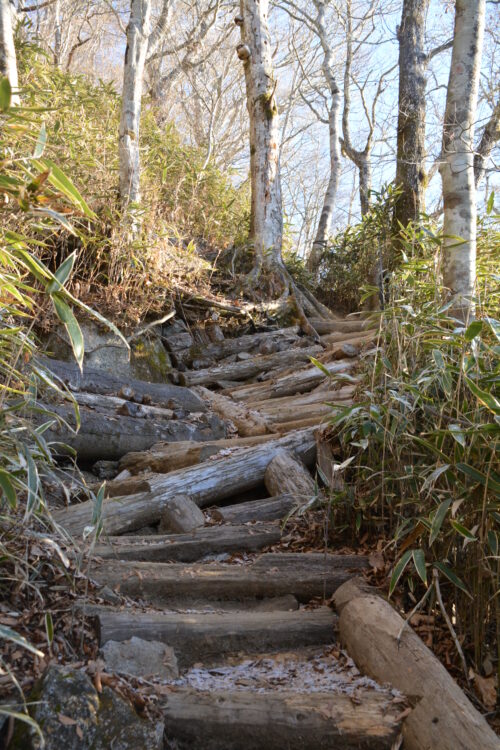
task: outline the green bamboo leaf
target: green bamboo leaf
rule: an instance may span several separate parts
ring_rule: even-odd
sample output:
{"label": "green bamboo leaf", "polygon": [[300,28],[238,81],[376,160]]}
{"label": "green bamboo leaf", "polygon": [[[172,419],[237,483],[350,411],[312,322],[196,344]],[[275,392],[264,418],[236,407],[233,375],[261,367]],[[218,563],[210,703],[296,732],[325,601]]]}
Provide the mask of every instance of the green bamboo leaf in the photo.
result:
{"label": "green bamboo leaf", "polygon": [[417,572],[424,584],[427,584],[427,577],[426,570],[425,555],[422,549],[415,549],[412,554],[414,564]]}
{"label": "green bamboo leaf", "polygon": [[54,635],[54,628],[52,616],[50,612],[45,612],[45,624],[47,639],[49,647],[52,644]]}
{"label": "green bamboo leaf", "polygon": [[43,734],[38,724],[29,714],[20,712],[10,708],[4,704],[4,706],[0,708],[0,715],[3,715],[9,718],[11,717],[15,720],[23,722],[30,726],[37,734],[40,739],[40,748],[45,748],[45,742]]}
{"label": "green bamboo leaf", "polygon": [[0,81],[0,108],[3,112],[7,112],[10,107],[12,92],[11,88],[10,83],[7,77],[2,77]]}
{"label": "green bamboo leaf", "polygon": [[57,293],[53,293],[51,296],[57,315],[64,324],[68,334],[76,360],[82,370],[84,353],[84,339],[79,325],[70,307],[61,298]]}
{"label": "green bamboo leaf", "polygon": [[390,583],[389,592],[389,596],[391,596],[400,578],[412,557],[413,550],[407,550],[403,555],[396,565],[393,572]]}
{"label": "green bamboo leaf", "polygon": [[440,350],[438,349],[433,349],[432,352],[432,356],[437,367],[442,371],[445,369],[445,362],[442,354]]}
{"label": "green bamboo leaf", "polygon": [[437,562],[433,564],[437,570],[443,573],[454,585],[460,589],[473,601],[473,598],[469,591],[463,582],[448,566],[441,562]]}
{"label": "green bamboo leaf", "polygon": [[452,502],[452,499],[447,499],[440,504],[437,509],[435,513],[431,524],[431,528],[429,540],[429,546],[433,546],[432,545],[438,536],[443,522],[449,508]]}
{"label": "green bamboo leaf", "polygon": [[7,472],[0,468],[0,486],[11,508],[15,510],[17,506],[17,500],[16,491],[14,486]]}
{"label": "green bamboo leaf", "polygon": [[79,192],[71,181],[57,165],[48,158],[33,161],[33,163],[39,171],[44,171],[48,168],[50,169],[49,182],[59,191],[63,194],[89,218],[95,218],[95,214],[89,207]]}
{"label": "green bamboo leaf", "polygon": [[466,448],[466,443],[465,436],[460,425],[456,424],[451,424],[448,426],[448,430],[451,434],[453,438],[461,447]]}
{"label": "green bamboo leaf", "polygon": [[72,272],[76,258],[76,251],[75,251],[69,255],[57,269],[54,274],[55,280],[48,285],[46,290],[49,294],[55,291],[60,291]]}
{"label": "green bamboo leaf", "polygon": [[460,462],[455,465],[457,469],[471,478],[475,481],[490,489],[497,494],[500,495],[500,483],[492,473],[487,477],[485,474],[468,464]]}
{"label": "green bamboo leaf", "polygon": [[487,536],[488,544],[492,553],[496,557],[499,553],[499,549],[498,536],[495,530],[489,530]]}
{"label": "green bamboo leaf", "polygon": [[9,627],[0,624],[0,638],[5,640],[9,640],[17,645],[22,647],[39,657],[42,658],[44,657],[44,653],[35,647],[30,643],[25,638]]}
{"label": "green bamboo leaf", "polygon": [[464,375],[464,380],[470,389],[482,404],[495,414],[500,416],[500,402],[490,393],[479,388],[471,379]]}
{"label": "green bamboo leaf", "polygon": [[451,464],[445,464],[438,467],[431,472],[424,482],[421,489],[422,492],[435,483],[440,476],[444,473],[449,470]]}
{"label": "green bamboo leaf", "polygon": [[486,206],[486,212],[488,216],[492,213],[494,206],[495,195],[495,191],[491,191],[490,196],[489,194],[488,200]]}
{"label": "green bamboo leaf", "polygon": [[456,531],[465,538],[471,541],[474,541],[478,538],[468,530],[468,529],[458,522],[450,518],[450,523],[455,530]]}
{"label": "green bamboo leaf", "polygon": [[482,320],[476,320],[471,323],[466,330],[464,336],[466,341],[471,341],[481,332],[482,328]]}
{"label": "green bamboo leaf", "polygon": [[331,377],[331,373],[329,371],[325,366],[325,365],[315,358],[311,356],[309,358],[312,364],[317,367],[320,371],[324,373],[326,376]]}
{"label": "green bamboo leaf", "polygon": [[47,138],[47,133],[45,123],[42,123],[37,141],[33,155],[33,158],[36,159],[40,158],[42,156],[45,149]]}
{"label": "green bamboo leaf", "polygon": [[499,321],[495,319],[490,317],[486,317],[485,320],[487,322],[498,341],[500,341],[500,323]]}

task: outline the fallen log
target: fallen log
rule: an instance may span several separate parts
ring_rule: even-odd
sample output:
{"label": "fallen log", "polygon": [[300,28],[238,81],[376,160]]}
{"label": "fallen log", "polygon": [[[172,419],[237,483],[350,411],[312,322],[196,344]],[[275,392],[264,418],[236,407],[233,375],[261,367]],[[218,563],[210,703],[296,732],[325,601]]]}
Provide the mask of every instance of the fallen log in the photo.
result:
{"label": "fallen log", "polygon": [[267,546],[279,542],[281,534],[278,524],[265,523],[248,526],[239,525],[217,526],[201,528],[190,534],[157,535],[141,537],[128,536],[108,537],[105,543],[97,545],[95,549],[95,556],[105,559],[113,559],[129,561],[158,562],[193,562],[209,555],[257,551]]}
{"label": "fallen log", "polygon": [[296,499],[291,493],[263,499],[255,500],[228,506],[210,509],[211,516],[214,520],[221,521],[227,524],[242,524],[255,521],[268,521],[278,519],[284,519],[292,510],[298,504]]}
{"label": "fallen log", "polygon": [[367,328],[367,321],[359,320],[336,320],[321,318],[310,318],[310,321],[318,334],[323,335],[333,333],[362,333]]}
{"label": "fallen log", "polygon": [[117,415],[144,419],[161,420],[171,420],[174,415],[174,410],[135,402],[126,399],[113,396],[80,392],[73,392],[72,396],[79,406],[83,406],[98,412],[114,416]]}
{"label": "fallen log", "polygon": [[356,702],[349,693],[289,692],[275,689],[262,692],[247,690],[205,691],[183,688],[169,694],[164,712],[167,738],[172,740],[179,750],[233,750],[238,747],[247,750],[263,750],[316,748],[320,750],[352,750],[356,748],[369,748],[373,750],[393,750],[398,747],[401,722],[399,718],[400,708],[394,701],[390,690],[363,688],[356,688]]}
{"label": "fallen log", "polygon": [[362,556],[313,553],[266,553],[250,564],[242,565],[211,563],[185,565],[178,563],[119,562],[107,560],[95,565],[92,571],[92,578],[102,584],[119,590],[121,594],[145,600],[158,605],[167,605],[173,601],[242,600],[258,597],[276,597],[291,593],[302,602],[307,602],[314,597],[330,597],[339,586],[366,567],[366,558]]}
{"label": "fallen log", "polygon": [[371,329],[366,329],[366,331],[362,333],[348,333],[338,332],[324,335],[320,337],[321,343],[327,347],[337,345],[343,343],[348,343],[355,346],[358,346],[366,344],[376,339],[378,333],[378,329],[373,328]]}
{"label": "fallen log", "polygon": [[308,646],[332,643],[334,633],[335,615],[328,607],[312,610],[256,612],[195,613],[138,613],[122,611],[101,611],[98,615],[100,645],[110,640],[123,641],[135,636],[145,640],[153,640],[166,643],[174,649],[180,667],[184,668],[201,661],[208,663],[242,651],[251,652],[263,652],[273,649],[291,649],[301,646]]}
{"label": "fallen log", "polygon": [[[232,390],[227,394],[236,400],[260,400],[282,396],[288,396],[309,391],[325,379],[326,375],[322,370],[315,366],[311,366],[286,375],[277,377],[270,382],[245,385],[239,388]],[[355,366],[355,362],[351,360],[342,360],[331,363],[327,363],[323,365],[332,376],[352,370]]]}
{"label": "fallen log", "polygon": [[245,407],[229,398],[221,394],[212,392],[201,386],[195,387],[195,392],[209,404],[211,410],[224,420],[228,420],[232,422],[242,437],[248,437],[262,435],[273,432],[265,418],[258,413]]}
{"label": "fallen log", "polygon": [[409,626],[404,627],[404,621],[388,602],[383,599],[373,590],[367,590],[366,585],[357,581],[348,583],[340,588],[334,599],[340,615],[339,623],[341,640],[360,670],[380,682],[387,682],[412,698],[416,705],[403,722],[404,747],[410,750],[417,750],[438,748],[442,750],[470,750],[475,747],[484,750],[498,750],[500,742],[485,720],[474,707],[444,667]]}
{"label": "fallen log", "polygon": [[[299,336],[300,329],[297,325],[292,327],[253,334],[248,334],[234,338],[229,338],[217,343],[210,344],[205,347],[205,352],[207,356],[217,359],[222,359],[228,356],[242,352],[254,352],[261,349],[261,353],[270,353],[273,347],[288,348],[296,344],[300,341]],[[307,338],[302,340],[307,342]]]}
{"label": "fallen log", "polygon": [[186,410],[190,412],[203,412],[207,410],[203,401],[190,390],[181,386],[161,383],[153,383],[132,379],[128,379],[126,384],[121,380],[101,371],[84,367],[83,374],[76,364],[53,359],[40,358],[37,364],[67,385],[73,392],[77,390],[106,395],[119,395],[125,385],[135,400],[148,400],[157,405],[169,408]]}
{"label": "fallen log", "polygon": [[257,355],[245,360],[196,371],[191,371],[180,373],[179,377],[181,385],[188,386],[210,384],[215,383],[219,380],[245,380],[256,376],[261,372],[277,367],[284,367],[309,362],[310,356],[315,356],[323,351],[323,346],[315,345],[307,348],[299,348],[267,355]]}
{"label": "fallen log", "polygon": [[275,422],[274,426],[279,434],[286,435],[296,431],[319,426],[325,418],[318,415],[309,418],[298,420],[294,420],[287,422]]}
{"label": "fallen log", "polygon": [[179,534],[193,532],[197,529],[203,528],[205,523],[205,518],[203,513],[199,507],[186,495],[178,495],[170,500],[163,510],[160,517],[159,530],[160,533],[170,533]]}
{"label": "fallen log", "polygon": [[353,395],[355,390],[355,386],[348,386],[335,390],[327,389],[314,391],[309,393],[263,400],[255,402],[245,402],[246,406],[258,411],[263,414],[273,414],[278,412],[282,409],[290,409],[336,401],[340,401],[349,400]]}
{"label": "fallen log", "polygon": [[275,425],[290,421],[298,421],[304,419],[317,418],[318,423],[324,417],[332,414],[332,405],[338,404],[344,406],[352,404],[352,398],[344,399],[324,399],[323,402],[314,404],[294,407],[284,407],[274,410],[265,411],[266,417],[270,425],[279,433],[279,428]]}
{"label": "fallen log", "polygon": [[[181,441],[174,443],[159,443],[154,445],[147,451],[128,453],[120,459],[119,465],[121,470],[127,470],[134,475],[144,471],[149,471],[159,473],[166,473],[204,462],[211,456],[215,455],[221,451],[232,451],[261,444],[276,439],[276,435],[270,434],[248,438],[234,438],[200,442],[188,441]],[[110,494],[115,495],[121,494],[117,485]],[[131,494],[125,490],[123,494]],[[108,487],[115,484],[110,482]]]}
{"label": "fallen log", "polygon": [[[173,442],[181,440],[199,441],[219,439],[224,437],[226,433],[225,424],[215,415],[199,414],[197,418],[172,420],[155,420],[130,417],[119,414],[114,415],[97,412],[85,407],[79,408],[81,423],[78,432],[73,431],[77,428],[74,408],[69,403],[45,405],[47,409],[61,417],[72,429],[63,423],[57,423],[44,433],[44,439],[64,444],[76,451],[79,459],[83,461],[115,460],[132,451],[144,451],[159,441]],[[41,421],[41,415],[36,421]]]}
{"label": "fallen log", "polygon": [[[202,507],[212,504],[216,501],[253,488],[262,483],[267,466],[278,450],[285,448],[295,453],[307,464],[315,461],[315,443],[313,430],[303,430],[257,447],[243,450],[234,455],[210,461],[163,475],[155,474],[148,479],[148,491],[125,497],[110,498],[103,501],[101,515],[104,531],[109,534],[119,534],[158,522],[162,511],[171,498],[188,491],[192,500]],[[80,504],[56,511],[53,518],[71,534],[81,534],[91,522],[93,515],[93,501],[86,501]]]}
{"label": "fallen log", "polygon": [[264,481],[266,488],[271,496],[286,493],[296,496],[297,502],[305,502],[315,496],[316,492],[315,484],[311,476],[304,465],[299,461],[290,452],[283,450],[279,450],[276,454],[267,467],[264,477]]}

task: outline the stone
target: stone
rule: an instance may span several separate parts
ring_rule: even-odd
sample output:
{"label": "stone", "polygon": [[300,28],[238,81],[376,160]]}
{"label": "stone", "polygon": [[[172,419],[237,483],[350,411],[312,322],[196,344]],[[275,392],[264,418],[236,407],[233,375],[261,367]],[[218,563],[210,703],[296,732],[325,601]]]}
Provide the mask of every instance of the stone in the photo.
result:
{"label": "stone", "polygon": [[119,470],[119,466],[117,461],[107,460],[98,460],[93,464],[92,469],[92,473],[97,476],[101,480],[111,480],[115,478]]}
{"label": "stone", "polygon": [[[98,325],[92,321],[79,321],[84,340],[84,365],[88,368],[111,374],[124,380],[135,379],[161,383],[167,381],[172,371],[172,365],[169,355],[157,333],[151,332],[132,339],[129,349],[122,340],[111,331]],[[64,361],[75,361],[66,331],[61,328],[51,334],[46,343],[47,350],[53,353],[55,357]]]}
{"label": "stone", "polygon": [[163,747],[163,724],[148,721],[139,717],[132,706],[107,686],[99,693],[85,673],[58,665],[50,665],[36,685],[28,702],[31,707],[32,716],[42,731],[46,745],[33,728],[23,723],[18,723],[10,747],[14,750],[40,750],[44,746],[46,750],[118,750],[136,750],[140,748],[159,750]]}
{"label": "stone", "polygon": [[147,641],[135,636],[128,640],[119,642],[110,640],[101,648],[101,653],[108,671],[142,677],[154,676],[164,679],[175,679],[180,675],[174,650],[165,644],[157,641]]}
{"label": "stone", "polygon": [[184,495],[180,495],[169,500],[168,504],[163,511],[161,516],[159,528],[159,533],[187,533],[204,526],[205,522],[205,518],[201,509],[188,497]]}

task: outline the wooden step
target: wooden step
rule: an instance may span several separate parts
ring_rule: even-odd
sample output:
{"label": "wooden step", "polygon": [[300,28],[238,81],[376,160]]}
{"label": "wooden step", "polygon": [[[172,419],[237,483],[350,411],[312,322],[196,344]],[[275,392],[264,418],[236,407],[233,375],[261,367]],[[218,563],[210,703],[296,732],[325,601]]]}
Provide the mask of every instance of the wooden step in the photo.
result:
{"label": "wooden step", "polygon": [[[159,521],[162,511],[171,498],[187,493],[200,507],[205,507],[217,501],[259,486],[263,482],[265,471],[269,462],[280,449],[290,450],[309,465],[315,461],[316,449],[313,429],[307,429],[252,448],[246,448],[235,454],[172,472],[166,475],[159,474],[151,475],[147,481],[148,490],[130,496],[105,499],[102,505],[102,520],[104,531],[111,535],[128,532]],[[71,534],[82,534],[85,528],[91,524],[94,512],[94,503],[91,500],[54,512],[54,520]]]}
{"label": "wooden step", "polygon": [[209,509],[211,517],[216,520],[234,524],[243,524],[254,521],[268,521],[278,519],[284,519],[297,505],[297,499],[294,495],[288,494],[282,494],[282,495],[240,503],[223,507],[213,508]]}
{"label": "wooden step", "polygon": [[276,750],[280,748],[290,750],[391,750],[399,747],[401,706],[395,703],[390,690],[359,687],[354,695],[329,693],[302,693],[282,691],[260,692],[246,690],[234,691],[203,691],[187,688],[178,689],[168,695],[166,707],[164,711],[167,737],[178,750]]}
{"label": "wooden step", "polygon": [[305,646],[329,644],[333,641],[336,616],[327,606],[311,610],[261,612],[257,611],[239,611],[218,613],[196,612],[183,613],[167,612],[162,613],[107,610],[93,613],[97,617],[99,628],[99,639],[101,646],[109,640],[120,641],[127,640],[134,636],[144,639],[165,642],[174,649],[181,668],[201,662],[212,663],[233,654],[262,652],[280,649],[284,650]]}
{"label": "wooden step", "polygon": [[157,562],[193,562],[209,555],[238,552],[253,552],[280,541],[281,533],[279,523],[259,523],[250,526],[240,525],[215,526],[198,529],[188,534],[181,533],[164,535],[107,537],[106,542],[95,547],[95,556],[108,559]]}
{"label": "wooden step", "polygon": [[244,565],[216,563],[197,564],[130,562],[106,560],[94,565],[91,576],[98,582],[116,589],[122,594],[154,603],[158,605],[166,605],[172,600],[242,600],[255,597],[276,597],[291,593],[304,603],[315,597],[329,598],[340,585],[367,567],[367,559],[363,556],[314,553],[267,553]]}

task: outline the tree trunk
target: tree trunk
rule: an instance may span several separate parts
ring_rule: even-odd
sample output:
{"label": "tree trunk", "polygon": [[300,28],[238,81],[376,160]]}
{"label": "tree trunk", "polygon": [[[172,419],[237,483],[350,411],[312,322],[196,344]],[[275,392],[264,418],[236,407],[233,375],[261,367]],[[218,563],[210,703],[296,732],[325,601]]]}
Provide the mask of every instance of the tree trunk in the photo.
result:
{"label": "tree trunk", "polygon": [[474,156],[474,177],[476,188],[484,177],[488,160],[495,145],[500,139],[500,99],[494,107],[491,117],[485,127],[480,141]]}
{"label": "tree trunk", "polygon": [[119,135],[119,178],[120,197],[124,205],[140,202],[140,176],[139,131],[144,69],[150,32],[151,0],[131,0],[131,7],[129,23],[127,29],[127,41],[124,62],[124,69],[121,117]]}
{"label": "tree trunk", "polygon": [[452,299],[454,314],[466,320],[473,311],[473,300],[476,276],[476,206],[474,176],[474,151],[473,142],[485,16],[485,0],[456,0],[454,37],[443,131],[442,160],[440,168],[443,187],[444,219],[443,228],[443,283]]}
{"label": "tree trunk", "polygon": [[274,649],[291,649],[299,647],[324,645],[332,642],[336,617],[328,607],[307,611],[236,612],[216,613],[145,613],[101,611],[98,616],[101,645],[110,640],[123,641],[135,636],[145,640],[154,640],[163,642],[174,648],[181,668],[189,667],[198,662],[213,663],[227,656],[244,651],[251,653],[267,652]]}
{"label": "tree trunk", "polygon": [[426,103],[425,99],[426,85],[424,43],[426,18],[429,0],[404,0],[400,27],[398,32],[399,50],[399,88],[398,111],[396,186],[402,190],[395,207],[394,221],[396,232],[401,224],[405,229],[410,221],[416,222],[424,209],[425,195],[425,173],[424,169],[425,149],[425,125]]}
{"label": "tree trunk", "polygon": [[314,0],[317,11],[316,26],[324,52],[323,71],[330,93],[330,103],[328,123],[329,129],[330,174],[314,242],[307,263],[308,269],[313,273],[317,272],[321,256],[330,237],[336,198],[341,168],[341,153],[339,131],[341,100],[340,91],[335,78],[333,53],[328,40],[328,35],[324,20],[325,4],[322,0]]}
{"label": "tree trunk", "polygon": [[[259,486],[263,481],[266,468],[278,450],[284,448],[295,452],[307,463],[313,462],[316,454],[313,428],[266,443],[261,446],[240,451],[236,454],[163,475],[153,475],[148,480],[148,491],[139,494],[104,500],[102,507],[102,526],[108,534],[121,534],[159,521],[162,511],[172,497],[186,492],[201,507],[205,507],[217,501]],[[54,517],[69,533],[80,534],[92,521],[94,504],[91,500],[55,512]]]}
{"label": "tree trunk", "polygon": [[275,92],[276,82],[273,76],[272,57],[268,27],[268,0],[240,0],[241,15],[237,20],[241,30],[241,43],[236,50],[244,65],[250,136],[251,209],[250,241],[253,245],[255,256],[254,274],[258,275],[263,266],[274,270],[282,268],[283,264],[281,256],[283,227],[279,155],[279,123]]}
{"label": "tree trunk", "polygon": [[13,14],[15,10],[13,4],[7,0],[0,0],[0,75],[5,76],[9,81],[12,91],[11,100],[11,104],[15,106],[19,105],[18,84],[17,62],[14,42],[13,27]]}
{"label": "tree trunk", "polygon": [[287,493],[295,496],[298,504],[303,504],[308,501],[316,495],[316,491],[315,484],[310,474],[304,465],[293,455],[289,451],[281,450],[274,457],[270,462],[265,472],[264,481],[266,488],[271,496],[275,496]]}
{"label": "tree trunk", "polygon": [[54,7],[54,63],[56,67],[60,67],[61,61],[62,35],[61,20],[61,4],[60,0],[56,0]]}
{"label": "tree trunk", "polygon": [[358,159],[356,163],[358,167],[359,177],[359,189],[361,213],[363,217],[368,213],[370,206],[370,197],[372,185],[372,172],[370,155],[363,153]]}
{"label": "tree trunk", "polygon": [[268,553],[261,555],[252,563],[239,565],[209,562],[188,564],[172,563],[125,562],[106,560],[93,566],[92,578],[103,585],[113,588],[118,587],[123,595],[167,606],[173,601],[242,601],[258,597],[273,597],[292,594],[305,603],[316,597],[328,598],[344,583],[367,568],[367,559],[361,555],[336,555],[320,553]]}
{"label": "tree trunk", "polygon": [[403,629],[404,621],[391,605],[380,597],[373,588],[370,592],[364,582],[350,581],[338,589],[333,598],[339,615],[339,627],[341,640],[360,671],[381,683],[389,683],[412,699],[413,710],[405,719],[403,725],[404,747],[408,750],[438,749],[443,750],[471,750],[476,747],[485,750],[498,750],[499,744],[498,739],[485,720],[473,706],[445,668],[408,625]]}
{"label": "tree trunk", "polygon": [[257,551],[280,541],[281,534],[279,524],[265,523],[267,524],[215,526],[197,529],[194,533],[165,535],[108,537],[105,544],[96,545],[95,552],[96,557],[120,560],[152,562],[194,562],[210,555],[215,555]]}
{"label": "tree trunk", "polygon": [[362,687],[355,690],[356,701],[348,693],[294,692],[280,689],[261,693],[254,689],[214,691],[181,688],[169,694],[164,714],[166,721],[166,733],[178,750],[232,750],[239,747],[248,750],[275,750],[280,747],[289,750],[303,750],[307,748],[346,750],[365,748],[372,750],[390,750],[399,746],[398,739],[400,732],[401,712],[388,689]]}

